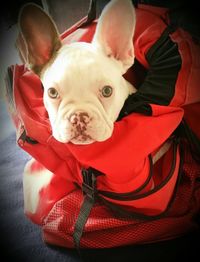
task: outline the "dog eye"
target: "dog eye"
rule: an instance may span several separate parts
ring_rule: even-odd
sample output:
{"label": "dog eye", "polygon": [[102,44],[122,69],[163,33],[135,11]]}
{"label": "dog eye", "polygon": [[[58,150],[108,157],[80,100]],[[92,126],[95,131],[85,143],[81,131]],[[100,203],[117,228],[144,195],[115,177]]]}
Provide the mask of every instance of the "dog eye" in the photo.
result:
{"label": "dog eye", "polygon": [[48,89],[48,94],[50,98],[55,99],[59,97],[59,95],[56,89],[52,87]]}
{"label": "dog eye", "polygon": [[111,86],[104,86],[101,92],[103,93],[101,94],[105,97],[110,97],[112,94],[113,90]]}

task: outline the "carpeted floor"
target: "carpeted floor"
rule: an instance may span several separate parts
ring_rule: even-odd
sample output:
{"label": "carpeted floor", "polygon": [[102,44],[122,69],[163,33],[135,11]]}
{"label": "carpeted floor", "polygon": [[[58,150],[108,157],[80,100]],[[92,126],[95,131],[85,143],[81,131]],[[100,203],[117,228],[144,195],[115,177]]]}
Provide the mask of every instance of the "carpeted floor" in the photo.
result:
{"label": "carpeted floor", "polygon": [[16,145],[15,133],[13,133],[0,143],[1,154],[0,155],[0,242],[1,244],[0,261],[15,261],[16,257],[18,261],[72,261],[79,261],[76,256],[74,256],[67,251],[67,257],[57,250],[53,250],[45,245],[42,240],[40,228],[32,223],[24,216],[23,207],[22,173],[25,163],[30,157]]}

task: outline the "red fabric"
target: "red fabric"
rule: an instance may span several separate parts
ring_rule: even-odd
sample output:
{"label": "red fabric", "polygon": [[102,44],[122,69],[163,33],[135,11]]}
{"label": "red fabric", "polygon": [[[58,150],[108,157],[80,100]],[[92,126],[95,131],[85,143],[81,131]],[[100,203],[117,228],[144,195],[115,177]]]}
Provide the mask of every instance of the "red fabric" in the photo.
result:
{"label": "red fabric", "polygon": [[[39,163],[34,164],[31,168],[33,173],[35,169],[48,169],[54,174],[50,183],[39,192],[39,203],[35,212],[26,214],[35,222],[43,225],[44,239],[49,243],[73,247],[72,235],[74,224],[78,215],[82,199],[82,195],[76,184],[81,186],[82,182],[80,171],[81,167],[91,166],[103,172],[106,175],[98,178],[97,186],[99,190],[106,190],[123,193],[133,191],[142,185],[146,181],[150,168],[148,156],[163,144],[177,127],[182,119],[184,110],[176,106],[193,101],[193,97],[183,96],[183,92],[188,93],[187,83],[191,83],[195,73],[191,68],[187,68],[184,63],[177,82],[178,90],[171,106],[165,106],[151,105],[152,111],[152,116],[146,116],[134,113],[115,123],[114,133],[111,138],[106,141],[83,146],[79,146],[71,144],[63,144],[57,141],[52,137],[48,117],[42,101],[43,92],[39,78],[22,66],[16,66],[14,74],[14,97],[17,113],[14,118],[19,132],[18,141],[20,146],[36,159]],[[82,240],[82,247],[108,247],[128,244],[149,242],[174,237],[195,227],[190,218],[199,208],[199,201],[195,202],[200,196],[199,189],[196,192],[192,203],[190,198],[196,184],[191,183],[200,172],[200,168],[187,156],[189,160],[188,165],[184,165],[186,175],[181,183],[176,199],[167,217],[159,220],[144,223],[136,220],[123,220],[113,217],[113,215],[106,207],[98,205],[93,209],[85,228],[85,234]],[[144,10],[137,10],[137,17],[136,32],[134,38],[135,53],[136,57],[144,66],[148,68],[145,55],[148,50],[159,37],[167,25],[161,18],[165,18],[165,10],[157,9],[156,15]],[[132,210],[141,212],[148,215],[157,215],[163,212],[171,201],[176,185],[180,161],[179,149],[176,154],[176,165],[172,176],[167,183],[154,193],[153,192],[146,197],[132,201],[123,202],[113,201]],[[151,180],[144,190],[149,193],[154,183],[162,183],[169,173],[172,160],[172,147],[165,156],[154,168],[154,181]],[[74,41],[91,41],[96,25],[95,21],[89,28],[79,29],[75,32],[76,26],[64,33],[62,37],[65,44]],[[38,144],[32,145],[19,139],[24,127],[28,136],[38,141]],[[188,107],[186,116],[195,128],[195,118],[189,116],[193,107]],[[174,42],[178,39],[180,35],[173,35]],[[184,87],[181,92],[181,80]],[[195,100],[198,94],[194,90]],[[194,110],[199,112],[199,106]],[[192,171],[194,177],[190,177]],[[200,135],[200,130],[196,128]],[[191,211],[186,213],[186,209]]]}
{"label": "red fabric", "polygon": [[189,34],[181,29],[179,29],[171,35],[172,40],[178,44],[179,52],[181,56],[182,62],[182,66],[177,78],[176,85],[175,94],[170,104],[171,105],[177,105],[182,106],[188,104],[196,103],[200,101],[199,83],[200,81],[200,45],[194,42]]}
{"label": "red fabric", "polygon": [[[159,219],[153,220],[121,219],[116,216],[107,208],[99,204],[94,206],[84,229],[84,233],[81,240],[81,247],[94,248],[106,248],[124,245],[137,244],[142,244],[146,243],[166,240],[181,236],[189,231],[194,230],[198,228],[193,219],[194,214],[198,213],[200,209],[200,191],[198,185],[195,181],[196,178],[199,174],[200,166],[196,164],[191,157],[190,153],[186,151],[185,158],[186,165],[184,165],[183,172],[185,174],[180,183],[173,202],[166,216]],[[79,190],[67,195],[62,199],[56,203],[54,207],[43,222],[43,237],[45,241],[51,244],[73,248],[73,241],[72,236],[75,222],[77,218],[83,196]]]}
{"label": "red fabric", "polygon": [[[125,192],[134,190],[144,183],[148,176],[149,166],[148,155],[150,154],[168,138],[181,120],[184,112],[181,109],[152,105],[153,113],[153,117],[144,116],[136,113],[124,118],[120,122],[115,123],[114,132],[111,138],[102,143],[94,143],[83,147],[69,144],[67,146],[75,157],[77,159],[85,166],[91,166],[108,175],[105,177],[99,177],[99,189],[105,190],[109,190],[117,192]],[[125,157],[122,158],[122,152]],[[131,132],[126,131],[131,129]]]}
{"label": "red fabric", "polygon": [[[170,34],[171,40],[176,43],[177,43],[182,62],[182,64],[176,83],[175,94],[170,104],[172,106],[182,106],[186,104],[192,104],[200,101],[199,83],[200,81],[200,45],[194,42],[189,33],[179,28],[175,32]],[[145,5],[140,5],[136,10],[136,24],[133,41],[135,57],[145,68],[149,68],[149,64],[146,60],[145,55],[151,47],[158,39],[167,26],[168,20],[167,9]],[[69,43],[75,41],[80,41],[91,42],[96,28],[96,20],[88,27],[84,28],[80,28],[76,31],[77,27],[75,25],[62,34],[63,43]],[[134,74],[128,71],[125,76],[130,82],[134,82]]]}
{"label": "red fabric", "polygon": [[[52,137],[48,119],[43,116],[46,116],[41,97],[42,91],[32,92],[31,89],[35,89],[37,85],[41,91],[39,79],[34,76],[32,82],[31,75],[27,79],[27,73],[21,70],[22,75],[18,76],[20,80],[20,84],[16,81],[15,94],[15,101],[21,113],[20,117],[23,119],[23,124],[27,130],[27,135],[41,143],[35,145],[31,145],[27,143],[19,143],[23,149],[29,153],[46,168],[55,174],[51,184],[40,192],[40,203],[37,210],[34,214],[28,214],[34,222],[40,223],[57,201],[66,194],[70,193],[75,189],[74,182],[81,186],[82,180],[80,173],[80,167],[86,167],[91,166],[107,175],[103,177],[99,177],[98,182],[98,189],[103,190],[108,190],[121,193],[135,190],[145,182],[149,174],[149,164],[148,155],[165,142],[181,121],[183,114],[183,110],[179,108],[166,107],[162,106],[152,105],[152,116],[150,117],[134,113],[118,122],[115,123],[114,133],[111,138],[104,142],[97,142],[90,145],[80,146],[74,145],[70,143],[64,144],[57,141]],[[163,192],[165,201],[155,201],[156,197],[143,200],[126,202],[125,205],[146,210],[146,213],[158,213],[163,211],[168,203],[176,181],[178,170],[176,170],[174,175],[173,180]],[[21,103],[26,94],[28,103]],[[151,180],[146,190],[150,189],[152,185]],[[121,151],[126,158],[121,159]],[[34,114],[31,113],[30,108],[34,109]],[[20,73],[20,67],[16,72]],[[37,122],[37,128],[34,127]],[[62,185],[67,184],[67,187]],[[168,195],[165,190],[168,190]]]}

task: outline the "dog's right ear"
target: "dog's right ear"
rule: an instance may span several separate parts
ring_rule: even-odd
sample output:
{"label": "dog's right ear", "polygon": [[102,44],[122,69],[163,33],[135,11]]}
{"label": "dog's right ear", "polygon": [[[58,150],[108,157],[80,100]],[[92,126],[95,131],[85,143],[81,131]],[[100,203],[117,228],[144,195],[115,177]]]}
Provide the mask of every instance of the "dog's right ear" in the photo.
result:
{"label": "dog's right ear", "polygon": [[58,50],[61,46],[61,42],[57,28],[53,21],[45,11],[41,8],[34,4],[31,3],[24,5],[20,12],[18,21],[19,25],[19,35],[17,40],[16,45],[19,51],[20,56],[23,62],[27,64],[29,68],[35,72],[36,74],[40,74],[43,67],[48,63]]}

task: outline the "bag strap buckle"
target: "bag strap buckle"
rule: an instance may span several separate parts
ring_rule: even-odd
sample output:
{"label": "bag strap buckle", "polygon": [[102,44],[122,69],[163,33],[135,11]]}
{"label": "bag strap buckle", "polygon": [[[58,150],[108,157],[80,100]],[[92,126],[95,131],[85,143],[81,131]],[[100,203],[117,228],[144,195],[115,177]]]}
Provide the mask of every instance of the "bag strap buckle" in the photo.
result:
{"label": "bag strap buckle", "polygon": [[92,168],[89,168],[87,169],[84,168],[81,170],[83,179],[82,188],[83,194],[88,196],[88,197],[94,201],[96,200],[97,192],[96,183],[97,179],[96,176],[93,171]]}

